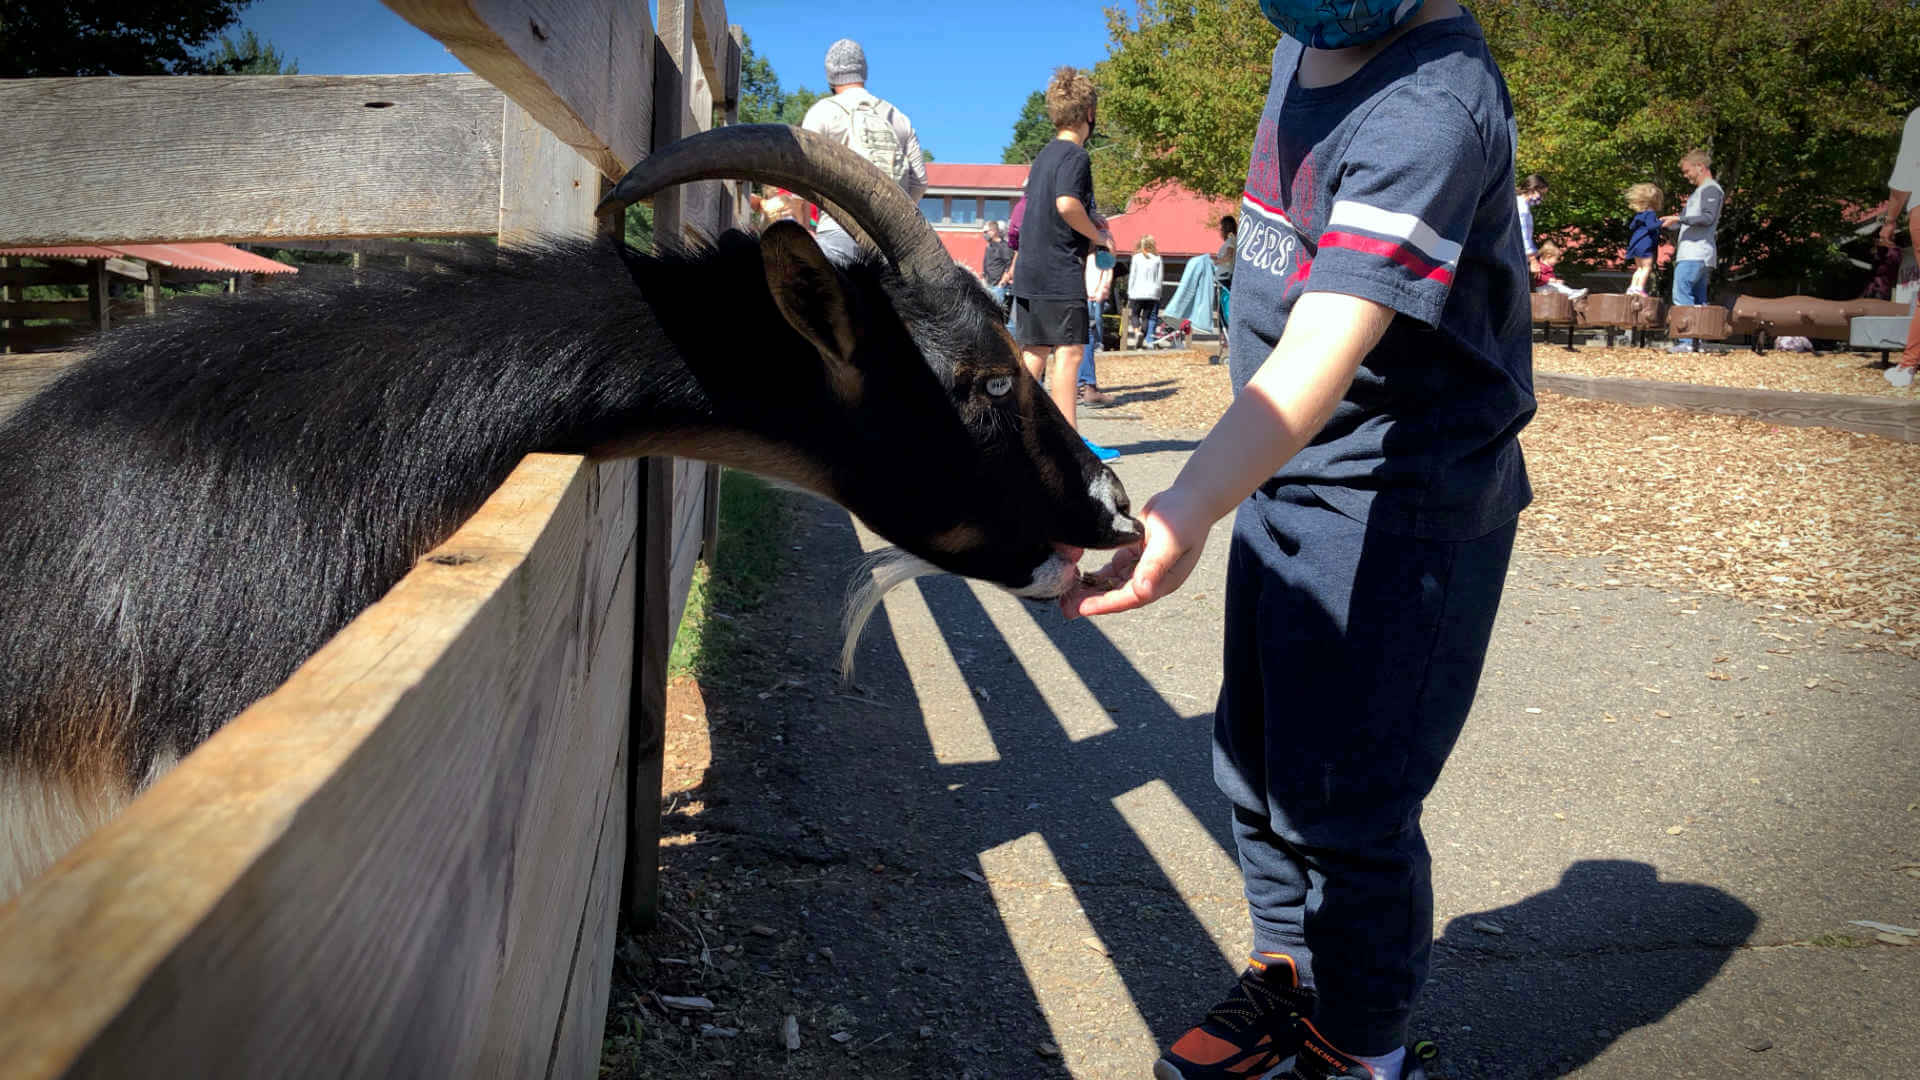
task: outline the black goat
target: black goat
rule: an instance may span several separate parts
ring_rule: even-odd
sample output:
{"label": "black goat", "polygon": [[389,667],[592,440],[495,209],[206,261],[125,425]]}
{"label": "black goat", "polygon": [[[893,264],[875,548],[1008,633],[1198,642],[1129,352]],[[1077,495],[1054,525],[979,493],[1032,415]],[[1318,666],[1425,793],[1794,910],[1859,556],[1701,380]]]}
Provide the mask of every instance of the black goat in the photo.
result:
{"label": "black goat", "polygon": [[1114,546],[1138,534],[1123,492],[1022,369],[991,298],[943,252],[914,205],[857,157],[788,128],[732,128],[690,139],[642,164],[614,192],[622,203],[674,183],[720,175],[773,180],[826,201],[892,258],[833,268],[801,227],[781,222],[758,238],[730,232],[711,251],[645,256],[608,243],[572,243],[501,255],[492,266],[380,283],[242,296],[116,332],[0,426],[0,900],[248,705],[268,692],[475,511],[525,454],[541,450],[613,456],[671,452],[766,473],[833,498],[918,560],[1036,597],[1059,595],[1073,579],[1072,548]]}

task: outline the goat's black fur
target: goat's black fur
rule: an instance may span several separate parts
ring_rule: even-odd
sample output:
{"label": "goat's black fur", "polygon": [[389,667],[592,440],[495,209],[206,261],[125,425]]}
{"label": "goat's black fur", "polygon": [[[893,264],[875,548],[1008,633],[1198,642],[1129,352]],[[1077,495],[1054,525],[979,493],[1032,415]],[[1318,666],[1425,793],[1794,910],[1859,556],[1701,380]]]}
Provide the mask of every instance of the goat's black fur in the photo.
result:
{"label": "goat's black fur", "polygon": [[[715,250],[656,258],[583,243],[501,255],[496,265],[459,272],[239,295],[116,332],[0,427],[0,763],[56,776],[91,749],[136,787],[155,762],[185,752],[270,689],[464,521],[528,452],[677,452],[703,457],[701,438],[779,448],[771,472],[787,460],[897,543],[965,524],[1027,545],[996,560],[961,550],[935,562],[1016,586],[1006,566],[1045,553],[1045,537],[1090,546],[1121,540],[1085,506],[1086,473],[1047,486],[1003,481],[1035,471],[1013,439],[982,447],[980,434],[1019,424],[1030,455],[1094,466],[1063,422],[1034,422],[957,384],[977,375],[981,342],[1004,341],[991,301],[956,268],[954,283],[907,283],[877,262],[842,271],[864,394],[875,404],[853,418],[822,373],[822,353],[780,313],[755,238],[728,233]],[[900,498],[901,486],[936,482],[927,460],[962,469],[952,498]]]}

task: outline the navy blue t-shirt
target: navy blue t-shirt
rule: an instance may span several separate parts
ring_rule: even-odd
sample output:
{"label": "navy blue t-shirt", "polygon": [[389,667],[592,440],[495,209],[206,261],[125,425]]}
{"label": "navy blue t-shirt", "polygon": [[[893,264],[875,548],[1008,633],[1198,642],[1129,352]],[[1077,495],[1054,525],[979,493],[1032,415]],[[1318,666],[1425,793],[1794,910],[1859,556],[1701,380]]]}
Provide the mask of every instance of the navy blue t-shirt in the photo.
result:
{"label": "navy blue t-shirt", "polygon": [[1651,210],[1643,210],[1636,213],[1630,221],[1627,254],[1630,259],[1655,255],[1662,227],[1658,216]]}
{"label": "navy blue t-shirt", "polygon": [[1306,89],[1295,81],[1302,45],[1284,35],[1274,53],[1271,90],[1257,132],[1242,208],[1230,332],[1231,375],[1238,393],[1271,354],[1295,302],[1307,291],[1350,294],[1383,304],[1397,313],[1323,431],[1275,475],[1274,483],[1305,483],[1337,510],[1390,532],[1443,540],[1475,539],[1511,521],[1532,497],[1516,435],[1534,414],[1528,276],[1514,196],[1514,119],[1508,92],[1476,22],[1466,14],[1413,28],[1338,85]]}

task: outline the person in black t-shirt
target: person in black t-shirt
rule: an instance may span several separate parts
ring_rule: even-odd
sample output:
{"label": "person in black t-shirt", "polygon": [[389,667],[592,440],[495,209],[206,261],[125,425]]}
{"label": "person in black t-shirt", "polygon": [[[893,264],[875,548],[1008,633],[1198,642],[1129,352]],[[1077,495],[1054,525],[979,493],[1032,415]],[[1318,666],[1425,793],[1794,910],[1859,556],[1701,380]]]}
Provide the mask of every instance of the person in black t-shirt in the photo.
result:
{"label": "person in black t-shirt", "polygon": [[[1050,395],[1068,422],[1077,426],[1077,367],[1090,331],[1084,276],[1086,261],[1092,247],[1112,249],[1112,235],[1094,220],[1091,163],[1084,146],[1095,126],[1097,103],[1095,88],[1087,74],[1070,66],[1057,69],[1045,94],[1049,118],[1056,126],[1056,136],[1035,158],[1028,173],[1019,257],[1014,268],[1016,339],[1022,347],[1022,359],[1036,380],[1048,376]],[[1097,456],[1108,461],[1119,454],[1089,442]]]}

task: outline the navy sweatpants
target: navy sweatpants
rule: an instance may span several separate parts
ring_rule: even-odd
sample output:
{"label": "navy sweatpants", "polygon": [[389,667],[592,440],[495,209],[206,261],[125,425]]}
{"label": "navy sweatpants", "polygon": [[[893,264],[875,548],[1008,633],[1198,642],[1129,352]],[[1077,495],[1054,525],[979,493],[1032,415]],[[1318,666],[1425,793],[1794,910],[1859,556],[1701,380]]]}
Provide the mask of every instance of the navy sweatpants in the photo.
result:
{"label": "navy sweatpants", "polygon": [[1429,853],[1420,826],[1420,810],[1463,726],[1478,683],[1513,544],[1515,524],[1465,542],[1423,540],[1376,531],[1328,506],[1304,486],[1267,486],[1243,503],[1236,518],[1228,571],[1224,681],[1216,712],[1215,779],[1233,805],[1235,835],[1254,927],[1255,950],[1287,954],[1319,996],[1314,1023],[1335,1046],[1352,1054],[1384,1054],[1403,1044],[1412,1004],[1425,979],[1431,950],[1433,908]]}

